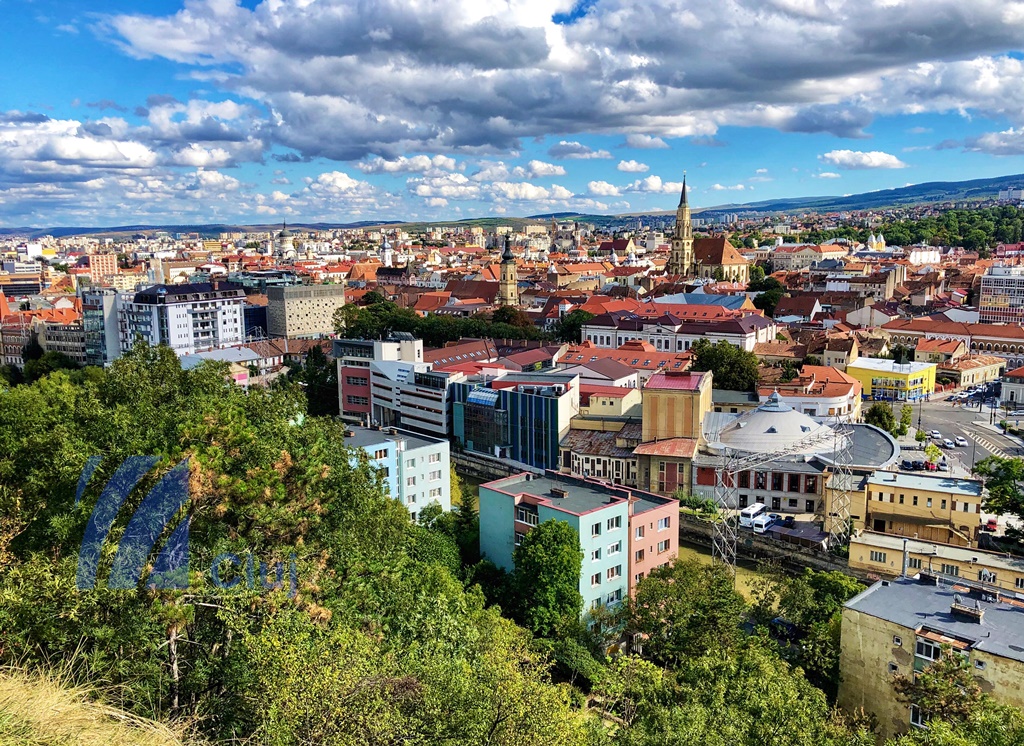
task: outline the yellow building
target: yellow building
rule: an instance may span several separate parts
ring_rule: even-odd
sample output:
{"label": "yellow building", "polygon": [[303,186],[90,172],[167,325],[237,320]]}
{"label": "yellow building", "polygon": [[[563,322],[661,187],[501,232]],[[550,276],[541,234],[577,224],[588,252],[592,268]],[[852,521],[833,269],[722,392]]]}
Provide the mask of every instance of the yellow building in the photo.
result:
{"label": "yellow building", "polygon": [[640,418],[642,411],[642,398],[640,389],[624,387],[580,384],[580,404],[579,417],[572,420],[572,428],[577,429],[612,429],[603,427],[607,418],[617,420],[619,427],[630,418]]}
{"label": "yellow building", "polygon": [[854,530],[868,529],[875,532],[971,547],[976,540],[981,525],[982,482],[976,480],[889,471],[876,471],[867,478],[864,492],[852,494],[850,508]]}
{"label": "yellow building", "polygon": [[850,568],[885,578],[893,578],[902,574],[904,563],[908,574],[926,573],[943,575],[951,582],[961,579],[977,582],[1009,594],[1024,593],[1024,558],[975,548],[911,539],[868,531],[863,531],[851,538],[848,563]]}
{"label": "yellow building", "polygon": [[911,676],[925,668],[940,656],[944,645],[965,656],[982,689],[998,701],[1020,708],[1024,703],[1024,603],[971,582],[963,581],[950,585],[941,578],[921,571],[917,577],[880,581],[845,604],[842,619],[838,705],[849,713],[861,708],[877,717],[880,740],[926,725],[915,705],[900,702],[892,685],[896,675]]}
{"label": "yellow building", "polygon": [[876,400],[915,401],[934,393],[936,378],[936,364],[916,362],[902,364],[898,364],[893,360],[860,357],[848,363],[845,372],[860,382],[863,388],[863,394],[866,398]]}
{"label": "yellow building", "polygon": [[712,409],[712,372],[667,371],[652,375],[643,386],[643,414],[642,441],[647,442],[673,438],[701,439],[704,416]]}

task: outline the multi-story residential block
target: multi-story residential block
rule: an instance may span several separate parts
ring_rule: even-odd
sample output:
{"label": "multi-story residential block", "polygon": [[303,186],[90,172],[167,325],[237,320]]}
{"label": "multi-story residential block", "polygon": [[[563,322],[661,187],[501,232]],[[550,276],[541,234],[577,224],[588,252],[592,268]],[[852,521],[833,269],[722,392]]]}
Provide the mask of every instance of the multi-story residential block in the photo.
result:
{"label": "multi-story residential block", "polygon": [[363,450],[371,462],[382,470],[384,479],[391,497],[407,507],[413,521],[424,507],[436,502],[445,512],[451,509],[450,448],[448,441],[392,428],[368,428],[353,426],[346,433],[344,446]]}
{"label": "multi-story residential block", "polygon": [[120,336],[118,322],[118,293],[110,288],[93,288],[82,292],[82,316],[85,341],[85,364],[95,366],[107,366],[120,356]]}
{"label": "multi-story residential block", "polygon": [[579,589],[584,601],[584,615],[601,606],[615,606],[634,590],[638,582],[655,568],[671,562],[678,553],[678,502],[672,499],[580,478],[547,472],[544,476],[520,474],[481,485],[479,495],[481,553],[509,572],[514,568],[513,552],[528,532],[544,521],[557,520],[568,522],[579,534],[582,559]]}
{"label": "multi-story residential block", "polygon": [[893,686],[896,674],[911,678],[939,658],[945,646],[965,659],[981,688],[997,700],[1015,707],[1024,707],[1024,691],[1019,684],[1024,676],[1024,605],[1012,594],[1004,594],[987,586],[964,580],[952,582],[940,576],[919,569],[918,577],[879,581],[846,603],[842,616],[838,705],[849,713],[861,708],[877,717],[879,740],[885,740],[916,727],[928,727],[918,706],[900,701]]}
{"label": "multi-story residential block", "polygon": [[1024,323],[1024,266],[1010,266],[999,264],[993,266],[982,276],[978,306],[980,322],[985,323],[1010,323],[1018,325]]}
{"label": "multi-story residential block", "polygon": [[867,478],[863,495],[851,495],[851,512],[854,528],[901,536],[962,546],[973,546],[980,530],[983,495],[983,483],[977,480],[889,471],[876,471]]}
{"label": "multi-story residential block", "polygon": [[871,400],[894,401],[916,401],[927,397],[934,393],[936,378],[936,365],[931,363],[922,363],[916,362],[901,364],[893,360],[861,357],[848,364],[845,373],[856,380],[861,384],[864,397]]}
{"label": "multi-story residential block", "polygon": [[176,285],[156,285],[128,296],[119,296],[119,344],[122,351],[130,349],[138,337],[153,346],[165,344],[180,355],[241,344],[244,340],[243,308],[245,303],[244,292],[240,286],[216,282]]}
{"label": "multi-story residential block", "polygon": [[89,274],[89,278],[93,285],[98,285],[103,284],[106,277],[118,274],[119,270],[118,259],[116,254],[109,253],[107,254],[92,254],[87,256]]}
{"label": "multi-story residential block", "polygon": [[452,412],[452,435],[466,450],[542,469],[557,469],[559,465],[559,443],[569,432],[571,419],[579,413],[580,404],[579,376],[556,373],[526,373],[508,372],[499,378],[477,375],[451,384]]}
{"label": "multi-story residential block", "polygon": [[851,538],[848,563],[850,568],[886,578],[893,578],[905,574],[914,575],[920,572],[942,576],[952,583],[960,579],[979,583],[1008,594],[1024,594],[1024,558],[1000,552],[904,537],[869,531],[859,531]]}
{"label": "multi-story residential block", "polygon": [[84,365],[86,361],[86,338],[81,316],[72,321],[43,320],[39,319],[33,322],[37,340],[44,351],[60,353],[65,355],[79,365]]}
{"label": "multi-story residential block", "polygon": [[345,304],[345,286],[338,284],[325,284],[323,285],[299,285],[268,287],[266,291],[267,297],[268,333],[274,337],[301,338],[319,338],[334,333],[334,312]]}

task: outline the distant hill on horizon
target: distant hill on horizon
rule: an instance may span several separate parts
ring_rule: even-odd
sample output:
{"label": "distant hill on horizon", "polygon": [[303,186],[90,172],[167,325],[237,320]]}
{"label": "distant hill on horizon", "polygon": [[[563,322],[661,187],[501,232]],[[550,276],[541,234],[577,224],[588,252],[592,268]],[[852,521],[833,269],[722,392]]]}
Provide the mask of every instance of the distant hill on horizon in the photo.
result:
{"label": "distant hill on horizon", "polygon": [[[726,213],[755,214],[856,211],[994,198],[1001,189],[1024,186],[1024,173],[992,178],[945,182],[929,182],[898,188],[841,196],[803,197],[784,198],[745,203],[733,203],[695,209],[694,214],[715,215]],[[415,230],[441,225],[478,225],[482,227],[509,225],[520,227],[525,224],[558,220],[576,220],[604,226],[624,217],[639,215],[673,215],[675,210],[645,211],[611,215],[558,212],[521,217],[507,217],[493,216],[425,222],[389,221],[363,221],[343,223],[297,222],[290,225],[296,229],[331,230],[371,227],[402,227]],[[32,238],[48,235],[59,237],[86,235],[117,237],[161,232],[174,233],[198,233],[202,236],[212,238],[224,232],[264,232],[277,230],[279,223],[272,224],[134,225],[107,227],[74,226],[42,228],[30,227],[0,228],[0,236],[24,236]]]}

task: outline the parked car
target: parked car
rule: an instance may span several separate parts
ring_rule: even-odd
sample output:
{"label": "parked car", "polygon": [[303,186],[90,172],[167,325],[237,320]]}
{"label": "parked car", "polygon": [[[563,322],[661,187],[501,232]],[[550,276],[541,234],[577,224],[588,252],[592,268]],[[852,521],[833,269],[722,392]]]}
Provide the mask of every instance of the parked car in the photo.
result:
{"label": "parked car", "polygon": [[929,432],[929,436],[933,439],[941,440],[942,436],[940,432],[936,430],[932,430]]}
{"label": "parked car", "polygon": [[942,443],[943,447],[949,449],[954,448],[955,446],[954,442],[951,440],[947,438],[945,438]]}
{"label": "parked car", "polygon": [[942,471],[944,472],[949,470],[947,462],[943,460],[938,463],[937,466],[938,471]]}
{"label": "parked car", "polygon": [[998,528],[998,519],[993,517],[988,519],[985,524],[981,527],[983,531],[991,532],[995,532]]}
{"label": "parked car", "polygon": [[925,462],[921,460],[916,460],[912,462],[912,470],[918,471],[925,470]]}
{"label": "parked car", "polygon": [[912,470],[913,468],[912,461],[908,459],[903,459],[900,464],[900,468],[904,470]]}
{"label": "parked car", "polygon": [[936,463],[928,461],[929,462],[925,462],[925,466],[926,470],[931,471],[935,471],[939,469]]}
{"label": "parked car", "polygon": [[965,447],[969,445],[968,441],[965,437],[961,436],[957,436],[954,440],[955,440],[955,445],[961,447]]}
{"label": "parked car", "polygon": [[786,515],[783,519],[781,523],[782,527],[791,529],[795,527],[795,517],[791,515]]}

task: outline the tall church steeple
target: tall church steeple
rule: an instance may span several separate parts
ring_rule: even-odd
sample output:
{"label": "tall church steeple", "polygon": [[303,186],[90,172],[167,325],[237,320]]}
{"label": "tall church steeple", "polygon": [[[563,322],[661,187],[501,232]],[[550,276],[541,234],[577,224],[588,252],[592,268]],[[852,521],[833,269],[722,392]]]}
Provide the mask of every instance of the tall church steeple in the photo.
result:
{"label": "tall church steeple", "polygon": [[496,300],[496,304],[501,307],[518,307],[519,301],[517,266],[511,248],[511,241],[507,233],[501,258],[499,290]]}
{"label": "tall church steeple", "polygon": [[676,214],[676,226],[671,242],[670,258],[666,270],[668,275],[686,275],[691,272],[693,264],[693,240],[691,214],[688,200],[685,171],[680,199]]}

